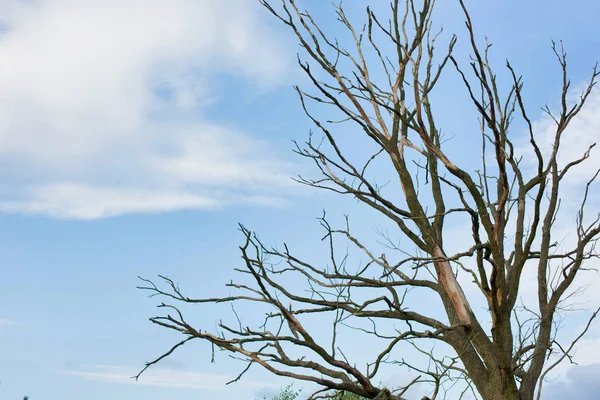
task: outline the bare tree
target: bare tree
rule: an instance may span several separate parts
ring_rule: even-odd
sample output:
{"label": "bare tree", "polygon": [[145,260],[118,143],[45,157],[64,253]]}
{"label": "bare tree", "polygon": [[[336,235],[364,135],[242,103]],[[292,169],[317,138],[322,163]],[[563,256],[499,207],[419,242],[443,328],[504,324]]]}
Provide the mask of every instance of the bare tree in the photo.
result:
{"label": "bare tree", "polygon": [[[296,88],[303,109],[324,139],[297,145],[296,153],[315,162],[321,177],[296,179],[306,185],[352,196],[387,220],[397,231],[385,234],[390,250],[379,256],[346,226],[334,229],[324,215],[320,219],[331,254],[328,267],[317,266],[293,254],[285,244],[282,249],[266,247],[252,231],[240,226],[245,240],[240,248],[244,266],[237,270],[252,281],[226,285],[240,294],[215,298],[192,298],[184,294],[173,280],[160,275],[160,286],[147,279],[141,288],[166,299],[160,306],[168,313],[150,319],[153,323],[180,332],[185,338],[158,358],[146,364],[145,370],[194,338],[206,341],[248,363],[236,381],[255,363],[274,374],[316,384],[321,388],[311,398],[334,397],[341,391],[372,399],[402,399],[414,385],[428,386],[430,399],[445,397],[447,388],[460,381],[474,396],[488,400],[539,399],[546,374],[560,362],[571,359],[571,352],[598,312],[593,313],[583,332],[566,344],[557,341],[557,318],[577,288],[574,283],[589,259],[596,257],[595,246],[600,230],[599,217],[585,214],[592,184],[599,172],[591,173],[575,216],[574,245],[561,244],[553,223],[566,212],[560,209],[562,185],[570,172],[589,158],[593,145],[578,158],[561,163],[558,157],[568,126],[582,109],[600,74],[595,67],[577,102],[571,102],[566,55],[561,45],[552,44],[563,79],[558,111],[544,110],[555,123],[552,147],[545,152],[524,101],[521,79],[508,61],[505,72],[510,83],[501,91],[488,58],[489,43],[481,47],[464,0],[456,0],[463,11],[471,57],[466,65],[453,53],[458,38],[452,35],[441,54],[435,51],[440,32],[432,31],[433,0],[392,0],[389,18],[382,19],[367,7],[364,27],[351,24],[341,6],[336,8],[337,18],[351,38],[351,49],[326,33],[308,11],[300,10],[294,0],[285,0],[277,7],[263,0],[262,5],[294,33],[308,62],[299,59],[299,65],[312,83],[312,91]],[[480,120],[480,130],[468,142],[479,154],[468,160],[453,160],[446,150],[434,108],[434,92],[442,74],[451,74],[461,82]],[[197,328],[185,318],[178,304],[251,303],[269,307],[264,324],[254,328],[221,322],[216,333]],[[353,326],[377,344],[385,343],[364,367],[358,367],[338,346],[339,328]],[[371,141],[374,150],[358,163],[340,138],[353,126]],[[453,253],[444,246],[446,220],[467,222],[464,251]],[[408,368],[415,376],[395,387],[385,388],[375,383],[381,369],[390,364]],[[514,143],[519,134],[509,134],[516,118],[525,126],[534,167],[522,163],[522,149]],[[363,254],[367,262],[358,268],[337,253],[335,244],[341,238]],[[535,270],[537,298],[533,306],[521,302],[524,271]],[[323,331],[308,329],[310,317],[331,316],[332,335],[328,342],[319,338]],[[311,110],[311,104],[329,107],[331,115],[342,115],[339,121],[322,121]],[[387,166],[391,185],[379,185],[371,172],[374,165]],[[406,345],[428,358],[423,366],[401,356]],[[439,307],[416,303],[415,296],[436,297]],[[398,247],[391,243],[396,234],[411,244]],[[431,351],[431,343],[442,344],[442,354]],[[472,165],[480,157],[478,170],[460,166]],[[292,276],[296,284],[289,285],[284,277]],[[306,290],[299,290],[300,281],[306,281]],[[464,288],[473,284],[477,294]]]}

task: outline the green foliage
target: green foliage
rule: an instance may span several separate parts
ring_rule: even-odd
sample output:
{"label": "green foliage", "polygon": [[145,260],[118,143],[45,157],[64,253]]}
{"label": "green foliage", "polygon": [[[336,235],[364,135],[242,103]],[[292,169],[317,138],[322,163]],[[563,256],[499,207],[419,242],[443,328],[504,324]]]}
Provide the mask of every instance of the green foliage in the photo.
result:
{"label": "green foliage", "polygon": [[296,399],[299,395],[302,389],[296,390],[293,389],[293,384],[289,384],[283,389],[282,390],[280,394],[273,399],[274,400],[292,400]]}
{"label": "green foliage", "polygon": [[[291,383],[284,387],[278,395],[271,400],[294,400],[300,395],[301,389],[295,390],[293,387],[293,383]],[[263,397],[263,400],[267,400],[266,397]]]}
{"label": "green foliage", "polygon": [[348,392],[340,392],[342,393],[338,393],[334,399],[335,400],[365,400],[367,399],[354,393]]}
{"label": "green foliage", "polygon": [[[300,395],[301,389],[297,390],[293,389],[293,384],[289,384],[281,390],[280,394],[273,398],[272,400],[294,400]],[[338,392],[331,400],[367,400],[366,398],[350,392]],[[267,400],[265,396],[262,400]]]}

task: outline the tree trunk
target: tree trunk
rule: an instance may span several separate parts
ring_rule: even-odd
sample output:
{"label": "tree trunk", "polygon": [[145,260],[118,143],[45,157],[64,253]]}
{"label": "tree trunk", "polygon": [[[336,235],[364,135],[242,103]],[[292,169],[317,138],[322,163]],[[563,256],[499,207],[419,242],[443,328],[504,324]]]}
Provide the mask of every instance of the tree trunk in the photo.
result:
{"label": "tree trunk", "polygon": [[515,380],[504,372],[500,370],[498,370],[495,377],[491,377],[488,390],[484,393],[482,395],[483,400],[534,400],[532,399],[521,399]]}

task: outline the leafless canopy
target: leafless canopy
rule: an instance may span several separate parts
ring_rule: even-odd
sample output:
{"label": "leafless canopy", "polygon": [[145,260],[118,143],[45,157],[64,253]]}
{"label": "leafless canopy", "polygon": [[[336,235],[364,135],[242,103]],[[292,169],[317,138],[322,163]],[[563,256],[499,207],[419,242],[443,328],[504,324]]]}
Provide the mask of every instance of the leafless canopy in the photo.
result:
{"label": "leafless canopy", "polygon": [[[391,247],[383,255],[375,254],[348,226],[333,228],[324,216],[320,220],[332,253],[326,267],[312,264],[293,254],[286,245],[281,249],[268,248],[243,225],[242,278],[251,280],[227,285],[237,294],[216,298],[192,298],[184,294],[173,280],[161,275],[160,286],[144,278],[143,289],[166,300],[160,305],[167,313],[150,319],[155,324],[181,332],[185,339],[145,367],[153,365],[192,339],[202,339],[248,363],[238,379],[255,363],[277,375],[313,383],[321,387],[312,398],[323,398],[344,390],[371,399],[401,399],[410,394],[410,387],[428,388],[431,399],[446,397],[448,388],[458,382],[482,399],[539,399],[545,374],[563,360],[570,360],[574,345],[586,331],[597,312],[593,313],[582,334],[563,344],[557,340],[557,317],[575,288],[575,278],[584,270],[587,260],[597,256],[594,248],[600,232],[599,217],[586,215],[586,204],[598,172],[590,174],[576,218],[573,243],[561,243],[553,223],[566,212],[560,209],[561,189],[572,171],[589,158],[593,145],[578,158],[564,162],[558,157],[562,142],[569,139],[567,129],[583,107],[599,76],[596,68],[577,101],[571,102],[566,55],[561,45],[553,45],[563,81],[558,111],[544,110],[554,122],[553,143],[547,152],[541,144],[523,97],[521,79],[508,61],[504,70],[510,85],[500,89],[488,57],[489,45],[482,46],[463,0],[457,0],[466,21],[465,39],[470,45],[471,59],[465,62],[455,55],[456,36],[451,37],[440,54],[435,50],[440,33],[432,30],[433,0],[392,0],[389,17],[383,19],[367,8],[365,25],[358,28],[350,23],[341,5],[336,8],[337,18],[352,39],[350,48],[329,36],[308,12],[300,9],[294,0],[284,0],[277,6],[261,0],[262,5],[294,33],[302,49],[298,63],[312,84],[312,91],[296,88],[303,109],[324,140],[309,140],[295,150],[318,166],[320,178],[297,178],[303,184],[352,196],[385,218],[397,231],[386,237],[401,236],[411,247]],[[442,139],[432,97],[443,73],[459,79],[480,120],[480,129],[468,142],[479,154],[468,160],[452,160]],[[224,303],[257,303],[268,308],[265,324],[254,328],[221,322],[216,333],[193,326],[180,310],[180,303]],[[372,338],[374,352],[368,364],[359,367],[338,345],[339,330],[351,326]],[[359,164],[345,149],[342,137],[352,126],[371,141],[374,151]],[[454,253],[444,246],[446,220],[466,221],[464,250]],[[414,376],[389,388],[380,387],[379,371],[394,364],[406,367]],[[367,263],[358,268],[348,259],[338,259],[334,246],[341,237],[366,257]],[[535,270],[537,299],[532,307],[521,302],[523,273]],[[377,185],[370,170],[375,163],[386,166],[397,191]],[[514,120],[524,125],[534,165],[522,163],[522,129],[510,134]],[[331,336],[323,341],[323,329],[310,330],[308,320],[330,316]],[[314,115],[312,104],[328,107],[332,115],[342,115],[340,121],[322,121]],[[403,358],[404,345],[429,359],[423,366]],[[437,299],[438,309],[409,300],[421,295]],[[444,350],[439,355],[431,350],[436,342]],[[288,275],[296,281],[289,286]]]}

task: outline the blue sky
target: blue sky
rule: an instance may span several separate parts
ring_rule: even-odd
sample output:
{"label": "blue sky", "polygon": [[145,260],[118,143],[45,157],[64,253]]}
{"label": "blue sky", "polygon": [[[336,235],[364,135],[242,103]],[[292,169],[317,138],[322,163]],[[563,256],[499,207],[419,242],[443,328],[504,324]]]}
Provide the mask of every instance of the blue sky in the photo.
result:
{"label": "blue sky", "polygon": [[[0,0],[0,335],[0,399],[99,400],[187,398],[252,400],[287,383],[256,370],[236,385],[223,385],[243,367],[220,354],[212,365],[209,348],[199,344],[188,347],[135,382],[129,379],[148,361],[170,347],[179,337],[149,324],[156,302],[135,289],[138,274],[147,278],[166,273],[191,292],[208,296],[227,293],[223,285],[234,277],[233,268],[240,265],[238,221],[256,231],[271,245],[285,241],[315,258],[325,255],[316,218],[325,208],[334,220],[349,212],[357,229],[374,232],[373,220],[351,199],[330,196],[295,184],[289,176],[314,172],[311,165],[293,154],[291,140],[303,140],[311,126],[301,112],[292,84],[306,82],[295,64],[296,44],[291,35],[253,0],[102,0]],[[588,0],[528,2],[509,0],[490,5],[468,0],[478,34],[486,34],[493,45],[492,58],[501,77],[506,57],[524,77],[528,104],[543,136],[545,120],[538,108],[546,102],[553,106],[560,86],[559,72],[550,49],[550,39],[565,41],[574,85],[586,80],[595,61],[600,59],[600,4]],[[593,371],[600,372],[600,327],[595,326],[578,353],[580,366],[558,370],[547,399],[600,390]],[[447,132],[459,134],[472,112],[461,89],[451,78],[439,95],[439,117]],[[584,143],[600,138],[600,94],[594,93],[565,151],[579,153]],[[458,51],[466,62],[464,26],[457,3],[440,1],[436,20],[446,31],[459,33]],[[303,1],[321,21],[332,21],[332,10],[327,1]],[[366,4],[382,7],[383,1],[346,1],[349,16],[359,22]],[[198,321],[211,327],[228,310],[205,308],[197,311]],[[458,155],[467,155],[468,148],[458,140],[450,145]],[[597,289],[586,293],[582,301],[600,300]],[[339,32],[338,26],[326,22],[328,31]],[[600,166],[598,156],[589,165]]]}

